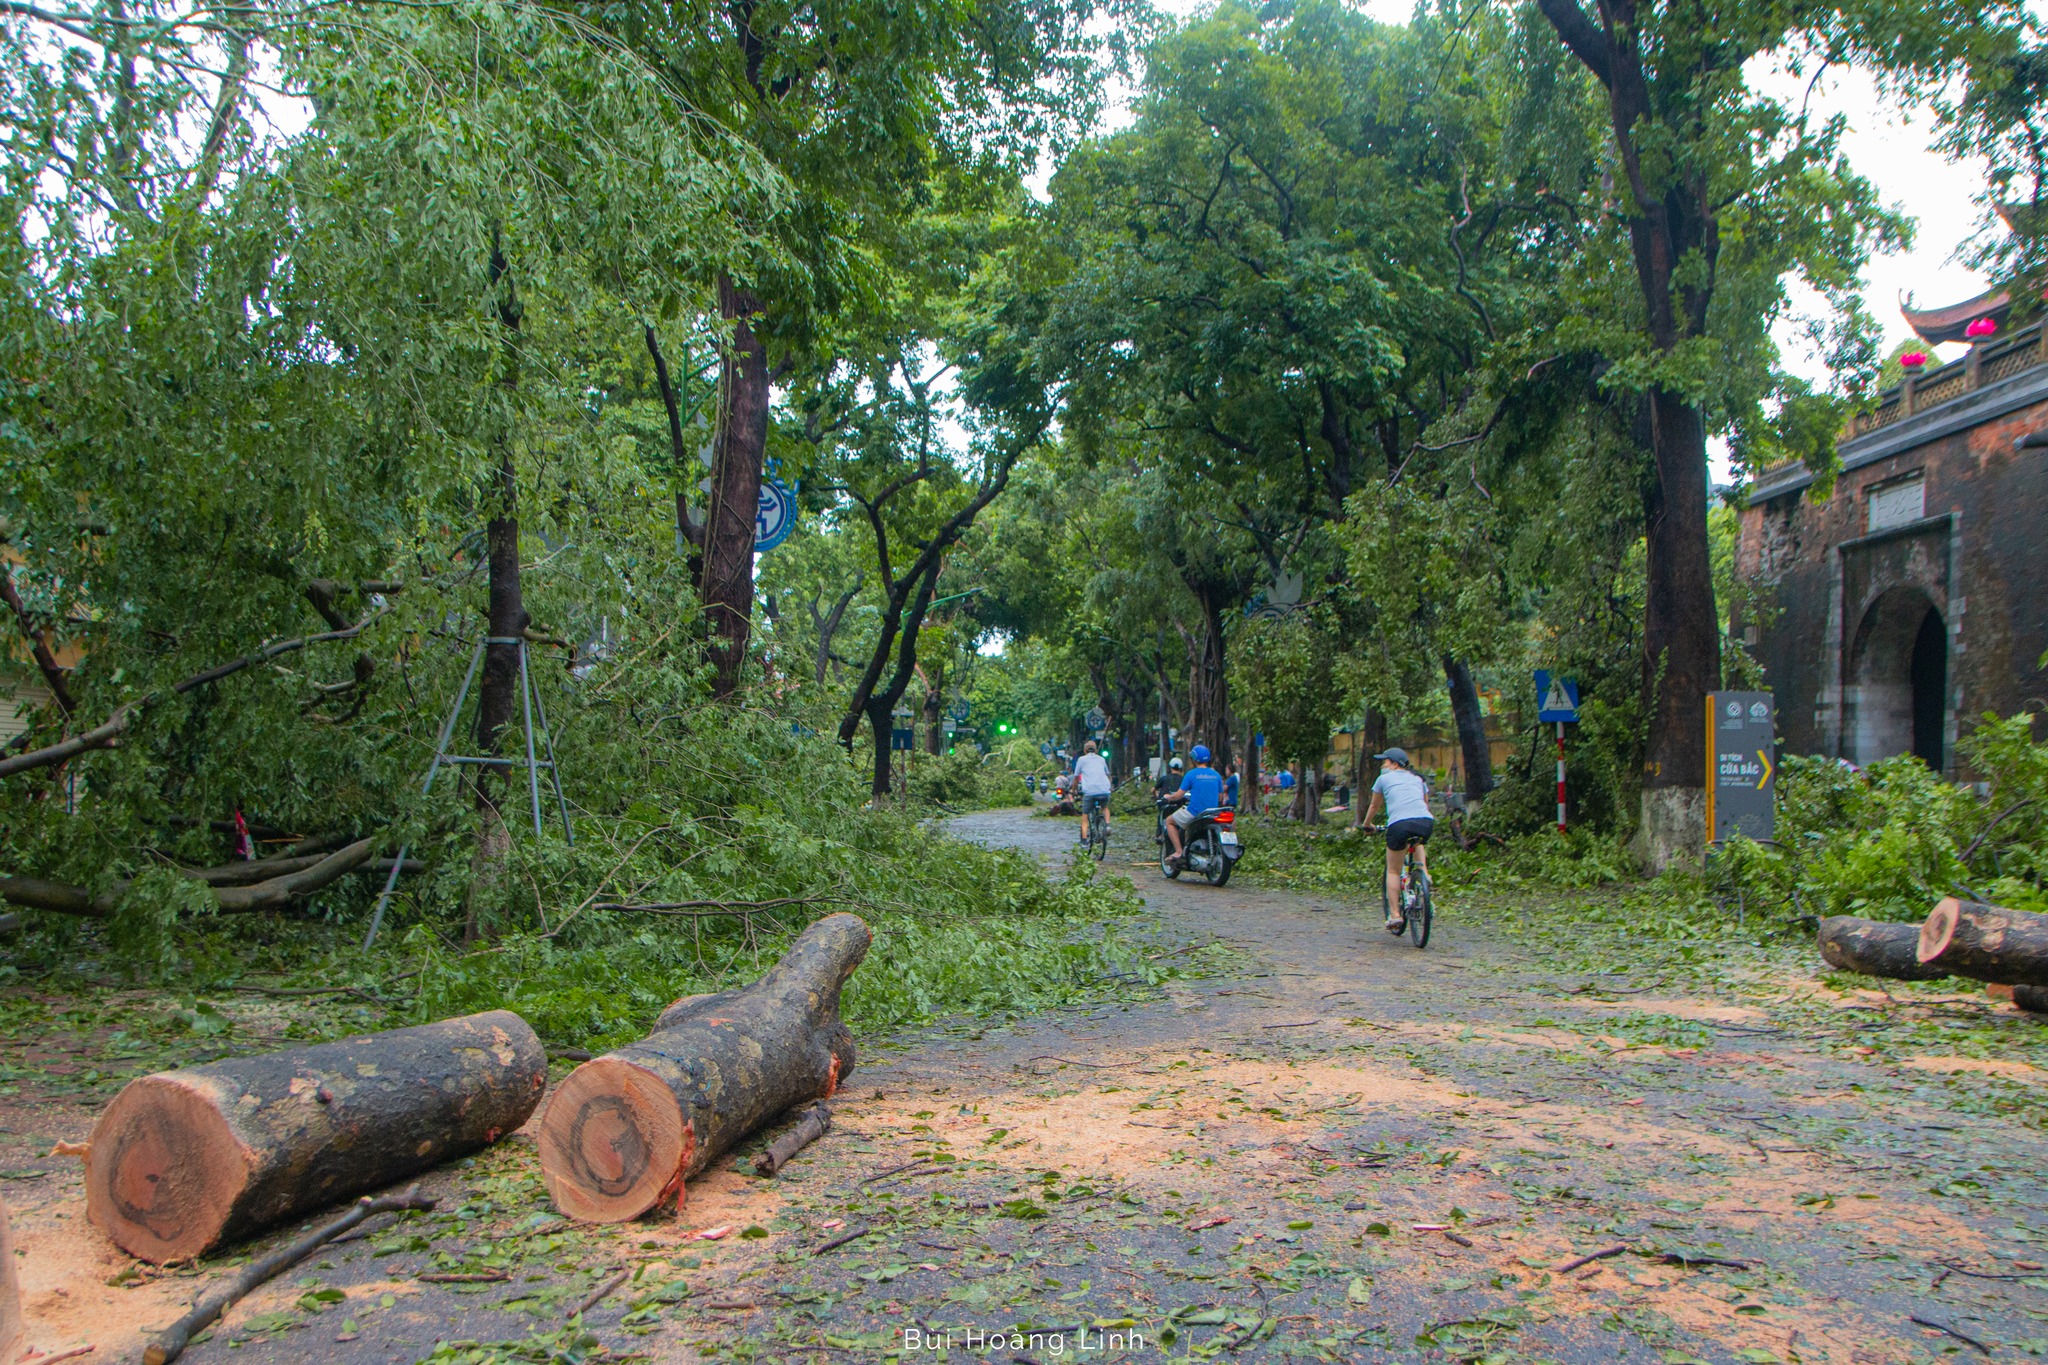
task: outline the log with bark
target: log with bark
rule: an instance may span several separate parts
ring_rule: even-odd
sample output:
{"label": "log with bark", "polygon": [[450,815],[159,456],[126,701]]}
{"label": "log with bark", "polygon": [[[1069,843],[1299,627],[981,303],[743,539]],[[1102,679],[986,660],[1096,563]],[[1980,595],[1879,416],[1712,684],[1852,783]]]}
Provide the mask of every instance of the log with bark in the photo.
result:
{"label": "log with bark", "polygon": [[2028,985],[2014,985],[2012,989],[2011,1001],[2021,1010],[2038,1014],[2048,1014],[2048,987]]}
{"label": "log with bark", "polygon": [[1921,926],[1909,923],[1877,921],[1851,916],[1831,916],[1821,920],[1818,933],[1820,953],[1831,966],[1843,970],[1877,977],[1906,980],[1933,980],[1952,974],[1946,968],[1924,964],[1917,957]]}
{"label": "log with bark", "polygon": [[647,1038],[584,1063],[560,1084],[541,1120],[538,1145],[543,1179],[561,1212],[584,1221],[615,1222],[632,1219],[668,1201],[683,1202],[685,1180],[793,1105],[830,1096],[854,1068],[852,1036],[839,1020],[840,989],[867,953],[872,933],[860,917],[841,912],[819,920],[800,934],[780,962],[752,987],[681,999],[666,1009]]}
{"label": "log with bark", "polygon": [[0,1203],[0,1362],[14,1362],[20,1355],[25,1326],[20,1297],[10,1218],[4,1203]]}
{"label": "log with bark", "polygon": [[1949,897],[1938,903],[1918,932],[1917,961],[1952,974],[2017,986],[2048,986],[2048,916]]}
{"label": "log with bark", "polygon": [[521,1126],[535,1109],[546,1080],[546,1055],[530,1027],[510,1011],[493,1011],[431,1024],[146,1076],[126,1086],[93,1126],[86,1158],[87,1216],[127,1252],[152,1263],[188,1259],[219,1243],[481,1149]]}

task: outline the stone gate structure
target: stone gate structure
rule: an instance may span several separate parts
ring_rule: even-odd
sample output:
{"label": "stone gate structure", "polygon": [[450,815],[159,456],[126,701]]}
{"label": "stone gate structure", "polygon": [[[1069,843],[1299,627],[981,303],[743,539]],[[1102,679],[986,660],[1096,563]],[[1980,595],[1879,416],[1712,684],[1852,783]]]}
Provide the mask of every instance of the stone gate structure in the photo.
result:
{"label": "stone gate structure", "polygon": [[[2007,336],[1982,337],[1966,358],[1911,374],[1843,434],[1840,477],[1826,499],[1812,497],[1813,474],[1797,461],[1761,474],[1744,499],[1737,572],[1755,591],[1758,607],[1739,628],[1763,665],[1777,698],[1781,741],[1785,752],[1836,756],[1859,764],[1910,751],[1951,777],[1967,777],[1956,756],[1957,737],[1983,712],[2048,711],[2048,678],[2040,666],[2048,645],[2048,368],[2040,322]],[[2002,323],[2008,301],[1999,293],[1934,313],[1906,313],[1926,341],[1961,340],[1971,323]]]}

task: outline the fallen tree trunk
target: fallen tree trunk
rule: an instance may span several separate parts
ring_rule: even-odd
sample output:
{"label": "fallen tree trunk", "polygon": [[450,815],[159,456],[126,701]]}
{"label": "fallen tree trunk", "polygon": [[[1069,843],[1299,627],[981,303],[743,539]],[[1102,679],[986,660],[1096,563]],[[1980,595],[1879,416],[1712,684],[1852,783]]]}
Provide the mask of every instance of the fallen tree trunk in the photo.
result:
{"label": "fallen tree trunk", "polygon": [[600,1222],[628,1221],[673,1198],[681,1206],[685,1181],[743,1138],[797,1103],[830,1096],[855,1066],[853,1041],[838,1015],[841,987],[866,955],[872,932],[856,915],[840,912],[811,924],[763,979],[747,989],[681,999],[664,1012],[650,1037],[580,1065],[557,1089],[541,1122],[538,1142],[543,1178],[558,1207],[571,1218]]}
{"label": "fallen tree trunk", "polygon": [[432,1024],[147,1076],[126,1086],[94,1124],[86,1157],[87,1216],[127,1252],[152,1262],[190,1259],[214,1245],[487,1146],[523,1124],[536,1106],[546,1079],[546,1056],[530,1027],[514,1013],[494,1011]]}
{"label": "fallen tree trunk", "polygon": [[1911,923],[1876,921],[1852,916],[1831,916],[1821,920],[1818,932],[1819,949],[1824,959],[1837,969],[1878,977],[1906,980],[1933,980],[1952,974],[1947,968],[1924,965],[1917,956],[1921,927]]}
{"label": "fallen tree trunk", "polygon": [[2012,1002],[2020,1009],[2031,1013],[2048,1014],[2048,987],[2027,985],[2013,986]]}
{"label": "fallen tree trunk", "polygon": [[21,1303],[10,1219],[5,1205],[0,1203],[0,1361],[12,1362],[21,1357],[25,1325]]}
{"label": "fallen tree trunk", "polygon": [[1921,963],[1978,980],[2021,986],[2048,986],[2048,916],[1949,897],[1940,901],[1919,930],[1917,958]]}
{"label": "fallen tree trunk", "polygon": [[[389,873],[392,859],[372,859],[373,840],[365,838],[330,853],[232,865],[225,868],[186,873],[209,886],[219,913],[246,913],[281,908],[293,900],[312,893],[353,872]],[[96,895],[84,888],[34,877],[0,876],[0,899],[26,908],[104,919],[118,907],[132,883],[123,881]],[[267,877],[246,884],[235,881],[240,868],[262,869]],[[407,860],[400,870],[417,872],[424,868],[418,860]],[[216,881],[207,874],[229,873]]]}

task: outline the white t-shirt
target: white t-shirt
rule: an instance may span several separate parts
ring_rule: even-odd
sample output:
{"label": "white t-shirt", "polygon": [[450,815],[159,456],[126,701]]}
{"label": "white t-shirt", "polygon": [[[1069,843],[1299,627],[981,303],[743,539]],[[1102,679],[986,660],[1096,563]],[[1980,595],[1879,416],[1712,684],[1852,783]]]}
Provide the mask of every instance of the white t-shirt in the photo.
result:
{"label": "white t-shirt", "polygon": [[1075,775],[1079,778],[1082,794],[1106,796],[1113,793],[1114,788],[1106,761],[1099,753],[1082,755],[1075,763]]}
{"label": "white t-shirt", "polygon": [[1386,806],[1385,823],[1391,825],[1405,819],[1433,819],[1427,803],[1428,785],[1420,776],[1407,770],[1396,769],[1382,772],[1373,784],[1372,791],[1382,796]]}

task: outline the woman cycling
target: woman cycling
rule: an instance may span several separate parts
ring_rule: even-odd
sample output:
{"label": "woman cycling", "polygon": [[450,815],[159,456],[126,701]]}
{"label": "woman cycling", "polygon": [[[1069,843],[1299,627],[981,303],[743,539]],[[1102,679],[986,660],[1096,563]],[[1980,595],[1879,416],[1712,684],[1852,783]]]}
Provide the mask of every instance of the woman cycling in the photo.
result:
{"label": "woman cycling", "polygon": [[1386,814],[1385,834],[1387,853],[1385,879],[1388,930],[1398,933],[1406,926],[1401,892],[1402,866],[1407,847],[1415,843],[1417,865],[1426,871],[1426,842],[1433,830],[1434,821],[1427,803],[1428,783],[1411,769],[1405,749],[1393,747],[1372,756],[1381,762],[1381,772],[1371,788],[1371,799],[1365,818],[1366,826],[1374,825],[1384,803]]}

